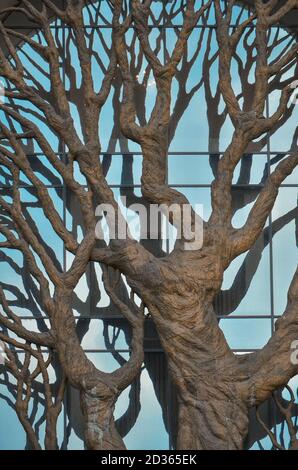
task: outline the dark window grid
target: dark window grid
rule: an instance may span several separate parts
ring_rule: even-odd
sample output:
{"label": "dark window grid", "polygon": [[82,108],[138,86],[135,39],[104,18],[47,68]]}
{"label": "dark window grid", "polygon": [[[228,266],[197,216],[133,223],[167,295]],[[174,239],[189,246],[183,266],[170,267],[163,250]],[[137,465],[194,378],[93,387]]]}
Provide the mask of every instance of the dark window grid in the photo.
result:
{"label": "dark window grid", "polygon": [[[269,246],[270,268],[270,291],[271,313],[271,334],[275,333],[274,332],[274,280],[273,275],[274,277],[273,270],[273,246],[272,217],[272,213],[270,213],[269,218],[269,240],[270,238]],[[271,151],[270,153],[271,145],[271,135],[269,131],[268,135],[267,144],[268,155],[267,153],[267,162],[269,171],[270,173],[270,167]],[[266,105],[266,112],[267,118],[270,114],[269,109],[269,100],[267,96]]]}
{"label": "dark window grid", "polygon": [[[273,257],[273,244],[272,215],[272,211],[269,216],[269,249],[270,271],[270,297],[271,319],[271,337],[274,333],[275,325],[275,318],[274,313],[275,315],[274,302],[274,280]],[[276,406],[275,408],[270,407],[270,414],[272,414],[273,420],[274,425],[273,426],[273,430],[275,436],[277,432],[278,419]],[[267,141],[267,161],[269,172],[270,174],[271,147],[271,134],[269,130]],[[269,101],[269,97],[267,95],[266,104],[266,116],[269,117],[270,115]]]}
{"label": "dark window grid", "polygon": [[[172,184],[168,186],[175,188],[211,188],[211,184],[184,184]],[[248,189],[263,188],[265,184],[259,184],[255,183],[249,184],[233,184],[231,189]],[[109,187],[116,189],[140,189],[142,185],[138,184],[110,184]],[[64,187],[64,184],[51,185],[47,185],[43,185],[48,189],[60,189]],[[283,183],[280,187],[294,188],[298,187],[298,184],[292,183]],[[33,185],[27,184],[20,184],[19,188],[29,189],[33,187]],[[11,185],[0,185],[0,189],[11,189]],[[87,188],[86,184],[81,186],[86,189]]]}
{"label": "dark window grid", "polygon": [[[280,316],[274,314],[274,305],[273,298],[274,294],[273,281],[273,259],[272,255],[273,251],[272,242],[272,217],[270,217],[269,224],[271,233],[270,240],[270,275],[271,311],[270,315],[239,315],[219,316],[219,318],[229,319],[238,318],[256,319],[265,318],[271,318],[272,322],[272,333],[274,330],[274,320]],[[278,153],[283,155],[287,155],[287,152],[272,151],[270,144],[270,137],[269,135],[267,150],[258,152],[258,154],[267,155],[268,162],[270,162],[270,156]],[[208,155],[209,151],[185,152],[181,151],[169,152],[169,156],[176,155],[191,155],[195,156],[204,155]],[[182,26],[180,25],[172,25],[171,24],[159,26],[151,25],[150,28],[167,29],[176,29]],[[192,188],[200,187],[207,188],[211,185],[186,185],[180,184],[178,185],[172,185],[172,187],[194,187]],[[260,350],[258,349],[238,349],[232,351],[235,353],[248,353]],[[66,187],[63,196],[63,204],[64,222],[66,219]],[[114,188],[132,187],[139,188],[141,185],[110,185]],[[216,29],[216,25],[209,25],[208,23],[205,25],[197,25],[197,29],[206,28]],[[85,349],[86,352],[104,353],[109,352],[109,350]],[[233,185],[234,188],[256,187],[264,185],[257,185]],[[66,30],[70,28],[65,25],[57,25],[52,28]],[[76,318],[84,318],[97,319],[93,316],[87,316],[76,316]],[[64,269],[66,269],[66,250],[64,246]],[[149,349],[144,352],[164,352],[160,349],[153,350]],[[64,430],[66,434],[66,414],[64,410]],[[41,319],[38,317],[19,317],[27,320],[30,319]],[[294,184],[284,184],[283,187],[294,187],[298,186]],[[64,146],[64,151],[60,154],[66,161],[66,152]],[[125,353],[130,352],[129,348],[116,351]],[[141,152],[130,152],[129,155],[142,155]],[[89,25],[85,25],[86,28],[97,28],[100,26]],[[110,28],[110,25],[101,25],[100,28]],[[33,29],[29,27],[19,28],[15,26],[15,29]],[[64,34],[63,46],[65,55],[65,36]],[[122,153],[115,152],[113,155],[117,155],[122,156]],[[61,185],[53,186],[50,185],[46,187],[61,187]],[[37,153],[31,156],[43,156]],[[63,66],[65,63],[65,56],[63,59]],[[266,114],[268,115],[268,102]],[[65,81],[65,67],[64,68],[64,79]],[[102,152],[102,155],[107,154],[107,152]],[[97,317],[101,319],[108,317]],[[42,317],[45,319],[48,317]]]}
{"label": "dark window grid", "polygon": [[[163,37],[164,45],[163,52],[164,56],[163,59],[165,64],[166,62],[167,40],[166,29],[164,29],[163,32]],[[168,154],[166,157],[166,184],[168,184],[169,167],[168,160]],[[170,242],[169,237],[167,237],[166,242],[166,252],[169,253],[170,251]],[[167,421],[170,422],[170,417],[169,413],[170,413],[169,407],[167,407]],[[166,13],[165,4],[163,6],[164,24],[165,22],[165,17]],[[170,435],[169,437],[169,449],[171,448]],[[166,229],[168,233],[168,229],[169,231],[168,225]]]}
{"label": "dark window grid", "polygon": [[[95,314],[84,314],[80,315],[74,315],[74,319],[79,320],[81,319],[86,320],[124,320],[123,315],[119,314],[109,316],[105,315]],[[243,315],[239,314],[221,315],[217,315],[217,319],[223,319],[227,320],[232,319],[270,319],[272,314],[261,314],[260,315],[256,314],[247,314]],[[33,321],[47,320],[51,318],[48,316],[35,316],[37,315],[29,316],[21,316],[17,315],[20,320]],[[273,319],[279,319],[281,315],[275,314]]]}
{"label": "dark window grid", "polygon": [[[184,151],[183,149],[179,151],[169,151],[168,154],[169,157],[182,156],[204,157],[216,154],[221,156],[226,150],[215,152],[210,152],[209,150],[201,151]],[[267,156],[268,154],[272,157],[276,156],[276,154],[286,157],[290,152],[284,151],[270,150],[262,150],[264,151],[252,152],[244,153],[243,157],[253,155],[253,157],[263,156]],[[120,157],[127,156],[131,157],[136,156],[143,156],[142,152],[135,151],[121,152],[116,152],[116,151],[112,153],[107,151],[101,151],[99,155],[102,156]],[[39,157],[46,157],[45,153],[39,152],[27,153],[26,156],[30,158]],[[55,155],[61,157],[65,156],[65,152],[55,152]],[[30,140],[29,138],[25,140]]]}
{"label": "dark window grid", "polygon": [[[183,26],[182,22],[178,24],[148,24],[149,30],[154,30],[158,29],[160,30],[177,29],[181,29]],[[20,25],[7,24],[6,27],[13,29],[22,31],[26,30],[33,31],[38,30],[38,26],[33,24],[20,26]],[[112,24],[103,24],[99,23],[95,25],[90,23],[85,23],[82,29],[94,30],[99,29],[112,29]],[[217,24],[198,24],[193,28],[198,30],[203,29],[208,29],[217,30]],[[60,30],[71,30],[72,28],[71,26],[64,24],[60,24],[58,25],[51,25],[50,29],[55,31]],[[234,23],[230,25],[230,29],[235,28],[238,26]],[[250,26],[246,26],[245,29],[251,29],[256,27],[252,25]],[[127,29],[135,30],[135,26],[131,26]]]}
{"label": "dark window grid", "polygon": [[[67,438],[66,440],[67,432],[67,423],[68,419],[67,416],[68,402],[69,398],[65,392],[63,400],[64,405],[63,408],[63,428],[64,432],[63,438],[63,442],[67,449]],[[62,61],[63,61],[62,65],[63,69],[63,84],[66,89],[66,58],[67,54],[66,47],[66,30],[67,29],[63,28],[62,43],[63,41],[63,54]],[[67,189],[65,183],[63,186],[63,219],[65,227],[67,226]],[[67,268],[67,252],[66,247],[64,242],[63,245],[63,271],[66,272]],[[66,147],[64,141],[63,143],[62,149],[63,153],[62,158],[65,164],[67,161]],[[62,8],[66,8],[66,2],[63,0]]]}
{"label": "dark window grid", "polygon": [[[171,28],[175,26],[179,27],[179,24],[175,25],[169,22],[167,22],[169,15],[167,12],[166,7],[167,3],[171,3],[171,2],[160,0],[162,8],[161,14],[159,15],[161,23],[159,26],[169,27]],[[96,14],[100,13],[102,16],[104,13],[103,8],[101,8],[101,5],[96,5],[94,9],[91,10],[91,15],[92,13]],[[210,25],[212,28],[217,26],[207,18],[202,25],[197,26],[203,27],[207,27]],[[59,24],[53,25],[52,28],[67,28],[68,26],[60,22],[59,19]],[[109,25],[103,22],[96,25],[102,27],[111,27],[111,22]],[[86,24],[85,23],[84,27],[96,27],[92,22],[90,25]],[[106,21],[112,21],[112,10],[109,13],[110,18]],[[155,27],[158,25],[149,24],[148,27]],[[65,4],[65,0],[63,0],[62,5],[62,9]],[[180,11],[179,5],[177,10]],[[249,7],[246,11],[250,11]],[[100,17],[98,21],[102,21]],[[19,24],[16,28],[20,28]],[[198,5],[197,8],[198,9],[200,5]],[[7,18],[9,19],[10,14]],[[152,20],[155,21],[155,18]],[[87,8],[87,3],[86,6]],[[181,25],[182,27],[182,22]]]}
{"label": "dark window grid", "polygon": [[[103,354],[115,352],[120,353],[130,353],[133,351],[129,348],[121,349],[114,348],[116,349],[109,348],[111,349],[98,349],[90,348],[92,349],[85,348],[82,350],[86,353],[94,353]],[[261,348],[251,348],[249,349],[231,349],[232,352],[236,354],[239,353],[250,353],[257,352],[261,350]],[[164,353],[163,349],[159,348],[146,348],[144,349],[145,353]],[[15,348],[14,351],[18,354],[25,354],[25,350]],[[45,354],[49,352],[49,350],[45,349],[41,349],[41,352]]]}
{"label": "dark window grid", "polygon": [[[271,338],[274,332],[274,325],[275,321],[274,314],[274,282],[273,275],[274,277],[273,268],[273,241],[272,218],[272,213],[270,213],[269,218],[269,260],[270,268],[269,272],[270,278],[269,283],[270,281],[270,299],[271,321]],[[268,130],[266,147],[267,151],[267,156],[268,176],[270,175],[271,145],[271,134]],[[277,426],[278,422],[276,409],[270,409],[270,412],[273,416],[273,430],[275,436],[277,432]],[[270,117],[269,98],[267,95],[266,102],[265,114],[268,119]]]}
{"label": "dark window grid", "polygon": [[[148,24],[148,28],[151,30],[160,29],[158,30],[165,29],[175,29],[180,28],[184,25],[180,24],[170,24],[166,25],[160,24]],[[99,29],[112,29],[112,24],[105,24],[97,23],[96,25],[91,23],[85,23],[82,29],[94,30]],[[12,29],[12,28],[16,30],[28,30],[33,31],[38,30],[38,26],[33,24],[31,25],[22,25],[24,26],[10,24],[6,26]],[[60,30],[72,30],[71,26],[64,24],[55,25],[51,24],[50,29],[55,31]],[[199,25],[199,24],[195,26],[195,29],[217,29],[217,26],[213,24]],[[128,29],[135,30],[134,26],[130,26]],[[230,25],[231,28],[236,27],[235,23],[234,25]]]}

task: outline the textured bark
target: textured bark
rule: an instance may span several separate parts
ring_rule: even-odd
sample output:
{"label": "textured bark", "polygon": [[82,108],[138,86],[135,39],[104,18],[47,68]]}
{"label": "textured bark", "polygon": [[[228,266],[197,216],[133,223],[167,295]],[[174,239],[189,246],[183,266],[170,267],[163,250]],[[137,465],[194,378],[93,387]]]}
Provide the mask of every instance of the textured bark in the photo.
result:
{"label": "textured bark", "polygon": [[[269,62],[268,30],[297,5],[297,0],[288,0],[278,9],[275,1],[256,1],[254,13],[231,30],[234,2],[230,1],[223,12],[220,0],[208,1],[196,12],[194,0],[186,2],[184,18],[172,52],[163,65],[149,42],[149,21],[151,1],[132,0],[130,14],[123,19],[122,0],[111,1],[113,8],[112,45],[109,64],[99,92],[95,92],[92,71],[92,59],[84,33],[83,0],[68,0],[63,11],[50,0],[45,0],[40,11],[28,0],[23,0],[24,8],[7,9],[6,13],[19,12],[41,27],[44,35],[43,43],[39,43],[19,32],[10,30],[0,23],[0,30],[10,61],[0,47],[0,73],[11,85],[7,91],[8,103],[0,103],[0,109],[9,121],[15,121],[21,129],[19,133],[4,122],[0,123],[0,164],[12,175],[11,202],[0,196],[1,209],[4,215],[0,225],[1,248],[21,251],[30,275],[38,285],[41,308],[49,318],[50,325],[47,331],[39,333],[28,330],[12,310],[2,289],[0,295],[4,314],[0,313],[0,338],[7,346],[7,366],[17,381],[16,410],[33,449],[41,448],[28,415],[32,381],[41,373],[43,380],[46,415],[46,448],[57,449],[56,425],[63,399],[66,380],[80,392],[85,428],[85,446],[89,449],[124,449],[124,443],[116,428],[113,413],[118,396],[140,375],[143,359],[143,326],[146,306],[154,322],[167,359],[169,371],[178,393],[178,428],[177,448],[182,449],[241,449],[247,433],[249,408],[259,405],[297,373],[297,366],[290,361],[291,342],[298,337],[298,282],[296,273],[289,291],[288,304],[272,338],[261,351],[252,355],[235,356],[229,347],[217,321],[214,303],[220,292],[224,272],[235,258],[251,248],[261,234],[276,200],[280,186],[298,165],[298,154],[296,144],[266,180],[250,210],[246,223],[239,230],[232,227],[233,209],[232,183],[235,170],[250,144],[285,121],[292,89],[288,82],[282,91],[277,110],[269,117],[263,115],[268,94],[272,89],[271,78],[278,79],[297,56],[297,44],[276,61]],[[172,81],[180,73],[178,67],[184,57],[190,34],[211,5],[215,7],[220,81],[214,100],[218,105],[222,95],[226,108],[222,114],[208,110],[210,120],[216,115],[218,120],[211,133],[218,136],[221,124],[229,116],[234,127],[230,144],[222,156],[217,156],[214,169],[215,178],[211,188],[212,212],[210,219],[203,224],[204,238],[202,250],[185,250],[184,238],[177,241],[172,252],[161,259],[135,240],[114,239],[107,245],[95,237],[96,220],[94,210],[97,203],[110,203],[120,219],[121,211],[104,176],[104,168],[99,158],[101,148],[98,131],[101,111],[109,96],[115,77],[123,86],[123,97],[117,125],[125,137],[139,144],[143,153],[142,194],[146,204],[187,204],[187,197],[167,185],[167,159],[170,140],[178,123],[171,110]],[[131,330],[130,355],[129,360],[120,359],[118,369],[111,373],[103,373],[89,360],[80,343],[73,311],[74,290],[92,263],[101,263],[103,284],[111,302],[127,321]],[[65,185],[75,197],[81,216],[82,240],[66,227],[44,183],[31,168],[23,141],[26,137],[35,139],[47,159],[63,179]],[[49,10],[70,28],[74,37],[83,84],[75,96],[80,102],[82,136],[77,131],[71,111],[71,101],[60,73],[61,55],[49,26]],[[20,196],[21,172],[36,189],[36,196],[46,218],[73,258],[70,267],[60,266],[35,229],[22,205]],[[134,28],[142,52],[154,77],[156,88],[156,101],[147,123],[145,110],[136,101],[136,82],[127,52],[126,33],[129,27]],[[244,105],[233,90],[231,64],[241,37],[255,21],[256,25],[256,53],[255,82],[243,91]],[[50,95],[28,84],[12,37],[29,44],[49,65]],[[19,112],[17,101],[26,99],[43,113],[48,126],[68,150],[66,162],[57,157],[45,136],[34,122]],[[42,345],[56,352],[64,375],[54,398],[47,371],[52,359],[45,360],[41,350]],[[130,297],[124,299],[119,290],[121,275],[125,275],[131,290]],[[77,182],[74,175],[74,163],[87,180],[87,189]],[[179,107],[187,94],[180,75]],[[24,363],[20,365],[12,348],[24,350]],[[39,362],[36,371],[30,371],[30,357]],[[204,80],[213,59],[204,62]],[[290,428],[292,449],[297,445]],[[7,329],[23,341],[12,339]],[[141,300],[141,306],[134,300],[135,292]],[[211,100],[212,94],[207,84],[207,95]],[[208,38],[208,54],[212,46]]]}
{"label": "textured bark", "polygon": [[[85,445],[87,449],[96,450],[126,449],[123,441],[116,429],[113,415],[115,404],[120,394],[137,376],[143,361],[143,326],[142,309],[138,313],[139,317],[134,317],[127,306],[122,305],[114,293],[110,292],[111,298],[123,308],[123,315],[127,314],[127,319],[133,322],[133,330],[132,346],[133,350],[130,359],[121,368],[112,373],[104,373],[98,370],[88,359],[82,348],[75,329],[75,321],[70,307],[72,291],[63,289],[57,291],[55,298],[56,311],[52,318],[52,326],[56,339],[56,346],[62,368],[66,372],[69,382],[81,391],[81,402],[83,414],[85,421]],[[111,288],[106,274],[105,279],[107,291]]]}
{"label": "textured bark", "polygon": [[85,443],[87,448],[91,450],[122,450],[126,448],[121,437],[116,429],[113,415],[116,401],[118,397],[107,388],[100,386],[96,388],[82,393],[81,401],[83,414],[85,418],[86,427],[85,434]]}
{"label": "textured bark", "polygon": [[[179,426],[177,444],[177,449],[187,450],[191,449],[198,450],[242,450],[243,446],[248,430],[248,411],[244,403],[235,401],[230,393],[228,401],[225,395],[221,400],[210,393],[207,400],[203,402],[200,410],[190,404],[180,403],[179,414]],[[211,385],[216,388],[217,383]]]}
{"label": "textured bark", "polygon": [[197,263],[198,270],[193,270],[191,258],[181,269],[181,259],[176,259],[172,263],[160,262],[157,270],[147,277],[146,287],[140,286],[140,291],[154,319],[163,348],[167,356],[169,370],[178,393],[179,408],[177,445],[179,449],[241,449],[248,430],[248,406],[241,392],[242,377],[237,359],[230,350],[216,319],[212,305],[212,300],[221,283],[222,271],[214,256],[209,258],[203,256]]}
{"label": "textured bark", "polygon": [[[169,369],[177,390],[179,406],[177,449],[184,449],[226,450],[241,449],[248,430],[248,408],[239,391],[239,380],[237,364],[229,354],[223,338],[216,321],[212,327],[209,322],[214,316],[212,311],[212,317],[204,321],[207,325],[194,326],[191,331],[180,322],[174,329],[179,335],[171,337],[166,333],[165,338],[162,342],[168,358]],[[185,318],[181,309],[180,315]],[[163,331],[159,327],[159,332]]]}

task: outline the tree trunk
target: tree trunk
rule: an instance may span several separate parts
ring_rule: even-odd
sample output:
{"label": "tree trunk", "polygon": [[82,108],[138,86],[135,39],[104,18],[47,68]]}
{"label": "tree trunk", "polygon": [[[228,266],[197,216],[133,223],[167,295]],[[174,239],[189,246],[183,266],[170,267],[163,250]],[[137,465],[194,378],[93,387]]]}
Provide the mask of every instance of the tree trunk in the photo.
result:
{"label": "tree trunk", "polygon": [[75,321],[70,307],[71,303],[71,293],[65,290],[57,291],[56,296],[56,308],[55,315],[52,316],[52,323],[57,339],[57,350],[62,367],[71,385],[75,387],[80,391],[81,397],[81,406],[84,419],[85,433],[85,444],[88,450],[120,450],[126,449],[122,440],[116,429],[113,415],[116,402],[121,392],[117,378],[111,374],[98,371],[94,365],[88,358],[83,350],[77,335],[75,327]]}
{"label": "tree trunk", "polygon": [[107,387],[103,386],[101,391],[97,388],[81,393],[81,404],[84,417],[85,427],[85,444],[88,450],[125,450],[125,446],[121,437],[116,428],[114,418],[114,410],[117,397],[112,393],[110,397],[106,396],[103,397],[99,395],[105,388],[105,392],[108,392]]}
{"label": "tree trunk", "polygon": [[241,373],[239,373],[239,362],[228,346],[221,330],[211,304],[204,301],[194,302],[193,295],[191,305],[187,308],[187,296],[183,299],[179,296],[172,296],[171,301],[167,295],[167,302],[162,304],[161,309],[157,309],[154,305],[149,306],[157,328],[162,345],[167,357],[169,370],[177,389],[179,406],[177,448],[182,449],[220,450],[235,449],[242,449],[248,430],[248,408],[240,393]]}
{"label": "tree trunk", "polygon": [[48,410],[47,415],[46,427],[45,444],[45,449],[48,450],[57,450],[59,449],[57,437],[57,413],[53,413],[52,410]]}
{"label": "tree trunk", "polygon": [[241,450],[248,431],[248,413],[245,404],[235,402],[231,399],[217,399],[212,398],[200,399],[198,397],[196,407],[184,401],[180,394],[180,400],[178,422],[178,426],[177,449],[186,450],[186,449],[199,450]]}

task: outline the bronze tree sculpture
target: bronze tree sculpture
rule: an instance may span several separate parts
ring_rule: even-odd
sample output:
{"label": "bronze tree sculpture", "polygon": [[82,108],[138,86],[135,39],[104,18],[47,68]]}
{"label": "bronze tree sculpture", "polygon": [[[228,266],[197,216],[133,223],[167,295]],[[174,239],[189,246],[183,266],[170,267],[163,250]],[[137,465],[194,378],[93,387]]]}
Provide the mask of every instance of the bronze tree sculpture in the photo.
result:
{"label": "bronze tree sculpture", "polygon": [[[270,341],[259,351],[252,354],[234,355],[219,325],[216,314],[226,293],[221,291],[223,274],[234,259],[250,250],[258,261],[258,242],[277,197],[280,185],[294,170],[298,163],[297,134],[291,137],[292,145],[288,156],[277,156],[277,165],[270,175],[264,173],[262,188],[250,196],[252,207],[244,225],[237,229],[232,226],[233,213],[242,203],[233,196],[232,182],[237,164],[249,165],[249,153],[261,147],[267,133],[274,132],[283,125],[293,108],[291,101],[297,61],[297,44],[293,41],[272,60],[268,39],[271,27],[278,27],[284,16],[298,8],[297,0],[287,0],[281,7],[276,0],[257,0],[244,20],[240,14],[235,25],[230,27],[236,2],[230,0],[224,10],[219,0],[205,2],[199,7],[195,1],[187,1],[183,9],[183,26],[177,30],[173,50],[167,52],[165,61],[160,60],[158,37],[154,48],[150,39],[151,1],[133,0],[129,8],[120,0],[108,1],[113,15],[109,63],[105,66],[98,55],[96,59],[105,73],[99,88],[92,70],[94,55],[91,34],[84,29],[83,0],[69,0],[64,10],[51,0],[44,0],[39,10],[28,0],[23,0],[23,6],[8,9],[2,13],[17,12],[25,16],[42,33],[42,37],[24,34],[1,23],[0,73],[5,81],[6,101],[0,104],[1,118],[0,165],[11,184],[9,191],[1,196],[1,248],[14,266],[13,252],[21,252],[26,266],[26,279],[49,323],[41,321],[40,331],[30,330],[13,310],[13,303],[6,298],[7,285],[1,288],[0,340],[5,344],[6,368],[16,379],[14,393],[16,411],[25,430],[31,447],[40,449],[36,431],[28,418],[32,384],[41,375],[46,428],[45,448],[57,449],[56,427],[67,382],[79,391],[84,420],[85,444],[88,449],[124,449],[124,443],[116,426],[113,413],[119,394],[138,379],[144,359],[144,321],[149,316],[153,319],[177,393],[177,449],[242,449],[247,434],[250,408],[257,407],[296,375],[298,366],[292,359],[292,345],[298,338],[298,283],[297,270],[289,289],[287,306]],[[167,157],[170,143],[193,93],[203,86],[209,108],[211,166],[214,174],[211,190],[212,214],[203,227],[203,247],[195,250],[185,250],[185,239],[177,240],[170,254],[161,256],[160,246],[137,241],[131,238],[110,240],[108,244],[97,239],[95,209],[98,204],[110,204],[121,221],[127,224],[105,176],[110,163],[108,153],[100,160],[101,149],[99,126],[102,110],[113,89],[118,111],[108,152],[113,153],[116,139],[123,135],[121,151],[128,154],[127,141],[139,144],[143,156],[141,197],[136,198],[129,190],[124,191],[128,199],[141,201],[145,204],[183,205],[188,203],[187,197],[167,183]],[[113,304],[127,321],[131,351],[128,361],[119,358],[119,368],[111,373],[102,372],[88,359],[81,345],[73,310],[80,303],[73,293],[81,278],[95,264],[100,264],[104,288]],[[28,141],[35,142],[74,199],[77,213],[77,227],[70,229],[62,218],[36,164],[32,166],[28,157]],[[215,13],[217,50],[211,51],[211,37],[207,38],[201,77],[189,93],[185,88],[185,78],[201,52],[202,34],[192,59],[186,53],[189,38],[198,22],[204,22],[212,8]],[[34,195],[46,218],[72,258],[69,265],[61,266],[55,256],[55,247],[49,246],[29,213],[30,203],[21,201],[21,183],[23,178],[30,182]],[[47,64],[49,85],[47,90],[26,70],[19,54],[20,43],[28,45]],[[82,83],[77,84],[71,54],[64,56],[50,25],[53,15],[70,29],[68,42],[75,45]],[[233,131],[230,143],[222,156],[214,143],[226,117],[231,119]],[[47,136],[36,123],[37,115],[58,139],[68,158],[60,159]],[[153,73],[156,96],[151,114],[147,119],[144,92]],[[268,93],[281,89],[277,110],[270,115],[265,114]],[[239,94],[233,89],[232,63],[235,59],[238,64],[242,89]],[[215,96],[210,89],[210,67],[218,63],[219,80]],[[285,406],[275,398],[290,427],[292,449],[296,446],[295,430]],[[252,58],[243,65],[237,49],[244,36],[246,54]],[[73,77],[73,88],[67,87],[61,72],[61,56],[67,74]],[[60,368],[56,384],[50,384],[48,367]],[[79,133],[71,108],[73,102],[77,103],[81,129]],[[173,79],[179,83],[176,101],[171,109]],[[136,78],[142,69],[141,60],[146,62],[142,87]],[[76,165],[86,181],[85,186],[74,177]],[[267,430],[275,448],[283,448]],[[124,277],[131,295],[123,293]],[[133,40],[128,44],[127,33],[133,29]],[[219,111],[220,96],[224,101],[224,111]],[[195,214],[192,210],[190,224],[195,224]],[[21,361],[15,350],[24,350]],[[29,367],[31,359],[36,361],[34,370]],[[254,76],[253,84],[248,78],[252,69]],[[248,39],[253,28],[253,43]]]}

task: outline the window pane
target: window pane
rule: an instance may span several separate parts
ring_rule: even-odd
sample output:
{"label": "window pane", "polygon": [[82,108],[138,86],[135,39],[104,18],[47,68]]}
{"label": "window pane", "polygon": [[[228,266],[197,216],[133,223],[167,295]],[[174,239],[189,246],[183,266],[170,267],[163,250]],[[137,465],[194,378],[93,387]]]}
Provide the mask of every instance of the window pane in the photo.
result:
{"label": "window pane", "polygon": [[215,306],[216,310],[219,315],[265,315],[270,316],[271,312],[270,289],[270,255],[268,243],[262,236],[250,251],[240,256],[234,260],[225,272],[222,289],[215,302]]}
{"label": "window pane", "polygon": [[231,348],[236,350],[239,349],[257,349],[263,347],[269,339],[271,335],[271,319],[236,319],[228,318],[220,320],[220,327],[224,333],[228,343]]}
{"label": "window pane", "polygon": [[297,198],[297,188],[281,188],[272,213],[273,247],[273,270],[274,292],[274,299],[275,313],[278,315],[282,314],[286,306],[287,300],[287,293],[292,279],[297,266],[298,258],[297,223],[298,219]]}

